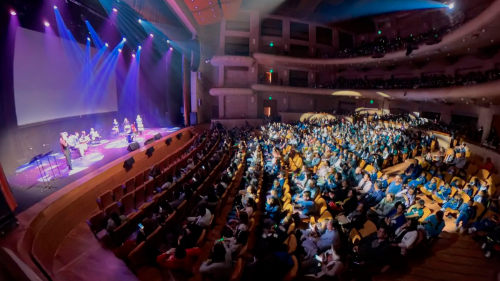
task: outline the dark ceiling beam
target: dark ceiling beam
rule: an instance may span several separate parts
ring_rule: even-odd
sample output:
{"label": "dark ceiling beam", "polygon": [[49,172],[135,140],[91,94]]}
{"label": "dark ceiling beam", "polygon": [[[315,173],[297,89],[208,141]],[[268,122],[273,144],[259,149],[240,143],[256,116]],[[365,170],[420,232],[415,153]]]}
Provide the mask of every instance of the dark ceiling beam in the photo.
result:
{"label": "dark ceiling beam", "polygon": [[312,15],[317,6],[323,1],[321,0],[301,0],[296,9],[294,15],[294,17],[303,19],[307,18],[311,15]]}

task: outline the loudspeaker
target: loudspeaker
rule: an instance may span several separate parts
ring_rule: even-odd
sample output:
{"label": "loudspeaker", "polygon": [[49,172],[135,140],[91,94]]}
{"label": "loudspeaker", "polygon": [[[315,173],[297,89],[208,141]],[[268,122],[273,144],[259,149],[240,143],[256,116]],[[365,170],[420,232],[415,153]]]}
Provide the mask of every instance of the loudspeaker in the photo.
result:
{"label": "loudspeaker", "polygon": [[137,142],[134,142],[130,143],[127,149],[127,150],[131,152],[132,151],[134,151],[140,148],[140,146]]}
{"label": "loudspeaker", "polygon": [[176,135],[176,136],[179,141],[182,137],[182,133],[180,133]]}
{"label": "loudspeaker", "polygon": [[149,158],[150,157],[152,156],[154,151],[155,151],[154,147],[151,147],[146,150],[146,154]]}
{"label": "loudspeaker", "polygon": [[197,113],[195,112],[191,112],[190,115],[190,125],[197,125]]}
{"label": "loudspeaker", "polygon": [[158,140],[162,138],[162,137],[161,133],[159,133],[154,136],[154,140]]}
{"label": "loudspeaker", "polygon": [[149,138],[151,139],[146,140],[144,144],[145,146],[150,144],[154,142],[156,140],[153,138]]}
{"label": "loudspeaker", "polygon": [[172,141],[172,138],[168,138],[169,139],[166,139],[165,143],[166,143],[168,147],[171,143]]}
{"label": "loudspeaker", "polygon": [[135,163],[135,159],[132,157],[130,158],[125,161],[123,166],[127,171],[131,169],[132,168],[134,163]]}

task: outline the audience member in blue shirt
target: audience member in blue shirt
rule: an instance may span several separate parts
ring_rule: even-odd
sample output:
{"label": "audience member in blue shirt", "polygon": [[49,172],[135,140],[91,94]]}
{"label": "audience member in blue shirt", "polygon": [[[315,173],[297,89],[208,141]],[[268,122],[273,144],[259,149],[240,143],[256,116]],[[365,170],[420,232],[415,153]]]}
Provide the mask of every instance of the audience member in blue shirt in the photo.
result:
{"label": "audience member in blue shirt", "polygon": [[391,193],[395,194],[399,193],[402,189],[402,180],[401,176],[397,175],[394,181],[390,183],[386,191],[386,193]]}
{"label": "audience member in blue shirt", "polygon": [[385,196],[385,195],[384,191],[381,190],[379,181],[374,184],[374,190],[370,193],[364,198],[363,204],[368,208],[372,207],[379,203]]}
{"label": "audience member in blue shirt", "polygon": [[449,209],[454,211],[458,211],[463,201],[463,200],[460,195],[461,194],[456,194],[452,199],[443,204],[442,209],[440,210],[444,211],[449,208]]}
{"label": "audience member in blue shirt", "polygon": [[411,188],[415,188],[419,186],[419,185],[423,185],[427,182],[426,175],[425,173],[422,173],[419,177],[413,180],[412,180],[408,183],[408,187]]}
{"label": "audience member in blue shirt", "polygon": [[448,201],[450,198],[450,197],[452,190],[449,184],[444,184],[439,190],[435,191],[435,195],[444,202],[444,201]]}
{"label": "audience member in blue shirt", "polygon": [[436,189],[437,187],[436,180],[433,178],[423,186],[423,190],[424,189],[430,193],[433,193]]}
{"label": "audience member in blue shirt", "polygon": [[299,214],[301,218],[308,218],[316,213],[316,205],[312,198],[311,197],[311,193],[308,191],[304,191],[303,194],[302,198],[297,198],[297,199],[295,207],[302,210]]}
{"label": "audience member in blue shirt", "polygon": [[464,230],[466,228],[469,221],[470,220],[475,218],[476,216],[476,210],[474,206],[473,207],[473,203],[471,200],[461,206],[459,210],[459,214],[457,218],[455,223],[457,228],[459,227],[461,221],[462,222],[462,226]]}
{"label": "audience member in blue shirt", "polygon": [[386,225],[390,227],[393,231],[397,230],[399,227],[406,223],[405,210],[405,205],[401,202],[397,202],[394,209],[388,213],[385,219],[385,221]]}
{"label": "audience member in blue shirt", "polygon": [[278,199],[274,197],[269,197],[266,203],[265,210],[265,215],[274,221],[278,221],[280,216],[280,208],[279,201]]}

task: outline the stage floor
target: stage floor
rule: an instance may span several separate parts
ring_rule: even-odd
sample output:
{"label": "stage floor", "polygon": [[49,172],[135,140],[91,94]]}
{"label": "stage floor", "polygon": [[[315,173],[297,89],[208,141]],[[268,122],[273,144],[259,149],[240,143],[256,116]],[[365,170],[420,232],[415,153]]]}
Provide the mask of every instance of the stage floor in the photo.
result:
{"label": "stage floor", "polygon": [[[35,163],[22,165],[12,174],[6,176],[18,205],[15,213],[20,213],[61,188],[112,161],[129,153],[127,149],[129,144],[126,139],[126,135],[121,135],[113,139],[103,139],[100,144],[90,146],[83,158],[76,152],[72,152],[72,156],[73,170],[68,169],[64,155],[59,151],[50,155],[50,163],[46,156],[41,162],[41,166],[43,167],[42,174]],[[159,128],[145,129],[144,135],[136,137],[135,141],[137,141],[143,148],[145,140],[150,139],[159,132],[163,137],[180,129],[179,127],[172,128]],[[46,189],[44,182],[49,184],[53,187]]]}

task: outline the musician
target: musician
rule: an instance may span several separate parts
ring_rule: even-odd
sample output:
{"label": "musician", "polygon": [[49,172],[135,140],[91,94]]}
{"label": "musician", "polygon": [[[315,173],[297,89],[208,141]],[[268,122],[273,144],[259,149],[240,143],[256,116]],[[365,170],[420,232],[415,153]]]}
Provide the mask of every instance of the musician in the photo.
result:
{"label": "musician", "polygon": [[140,135],[142,135],[144,131],[144,128],[143,121],[140,115],[137,115],[136,121],[137,127],[137,129]]}
{"label": "musician", "polygon": [[88,149],[88,143],[90,142],[90,138],[87,135],[85,131],[82,131],[82,134],[80,138],[79,139],[79,150],[82,157],[83,157],[85,153]]}
{"label": "musician", "polygon": [[89,133],[90,137],[93,142],[97,140],[100,140],[101,138],[101,137],[98,132],[93,129],[95,128],[91,128]]}
{"label": "musician", "polygon": [[116,119],[113,120],[112,134],[116,137],[119,133],[119,125]]}
{"label": "musician", "polygon": [[69,170],[72,170],[71,155],[70,146],[69,148],[68,140],[68,136],[67,132],[61,132],[60,135],[60,141],[61,149],[63,153],[65,156]]}
{"label": "musician", "polygon": [[134,141],[135,137],[137,134],[137,130],[134,124],[131,124],[131,129],[129,133],[127,135],[127,139],[128,143],[130,143]]}
{"label": "musician", "polygon": [[130,123],[127,118],[124,118],[124,121],[122,125],[123,125],[124,129],[124,130],[127,134],[131,132],[131,128]]}

